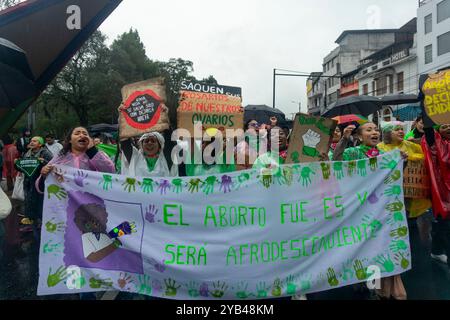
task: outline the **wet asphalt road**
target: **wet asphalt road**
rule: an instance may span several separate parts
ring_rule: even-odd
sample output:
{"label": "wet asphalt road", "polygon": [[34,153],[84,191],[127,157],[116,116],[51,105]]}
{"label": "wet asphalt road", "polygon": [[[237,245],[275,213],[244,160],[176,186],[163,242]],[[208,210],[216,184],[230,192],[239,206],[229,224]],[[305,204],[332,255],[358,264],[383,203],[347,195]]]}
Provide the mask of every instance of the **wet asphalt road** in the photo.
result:
{"label": "wet asphalt road", "polygon": [[[3,253],[0,252],[0,300],[79,300],[79,294],[69,295],[37,296],[38,268],[38,256],[39,248],[31,233],[19,233],[19,219],[17,213],[21,212],[20,203],[13,201],[14,211],[8,218],[0,223],[4,223],[6,231],[6,237],[0,240],[2,244]],[[450,300],[450,270],[446,265],[433,261],[430,257],[429,242],[419,237],[419,229],[414,221],[410,221],[410,233],[412,256],[412,270],[402,275],[403,280],[409,300]],[[309,295],[308,300],[358,300],[367,298],[355,292],[352,286]],[[133,299],[142,300],[138,297]]]}

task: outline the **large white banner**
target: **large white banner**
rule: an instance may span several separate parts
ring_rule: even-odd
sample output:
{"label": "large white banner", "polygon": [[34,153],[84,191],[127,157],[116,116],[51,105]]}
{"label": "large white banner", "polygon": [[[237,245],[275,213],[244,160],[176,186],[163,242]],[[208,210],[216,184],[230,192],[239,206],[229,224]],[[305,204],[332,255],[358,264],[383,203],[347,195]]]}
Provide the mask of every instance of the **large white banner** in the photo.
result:
{"label": "large white banner", "polygon": [[58,167],[59,174],[47,177],[40,257],[39,295],[107,290],[119,290],[172,299],[259,299],[322,291],[370,280],[378,276],[377,270],[384,277],[400,274],[411,268],[409,237],[403,199],[403,163],[397,151],[376,158],[356,161],[286,165],[274,176],[269,171],[250,170],[221,175],[179,178],[136,178]]}

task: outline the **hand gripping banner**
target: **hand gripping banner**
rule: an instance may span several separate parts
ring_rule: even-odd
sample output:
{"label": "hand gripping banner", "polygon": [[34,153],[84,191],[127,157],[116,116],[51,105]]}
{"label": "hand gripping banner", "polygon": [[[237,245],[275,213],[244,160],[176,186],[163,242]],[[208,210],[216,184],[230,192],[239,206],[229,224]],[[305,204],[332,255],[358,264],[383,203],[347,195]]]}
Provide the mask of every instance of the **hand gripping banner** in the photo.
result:
{"label": "hand gripping banner", "polygon": [[346,162],[327,162],[281,166],[277,172],[251,170],[219,175],[179,178],[153,178],[129,177],[58,167],[58,171],[47,178],[40,255],[39,295],[118,290],[172,299],[266,299],[322,291],[403,273],[411,268],[409,236],[403,198],[403,163],[397,150],[377,158]]}

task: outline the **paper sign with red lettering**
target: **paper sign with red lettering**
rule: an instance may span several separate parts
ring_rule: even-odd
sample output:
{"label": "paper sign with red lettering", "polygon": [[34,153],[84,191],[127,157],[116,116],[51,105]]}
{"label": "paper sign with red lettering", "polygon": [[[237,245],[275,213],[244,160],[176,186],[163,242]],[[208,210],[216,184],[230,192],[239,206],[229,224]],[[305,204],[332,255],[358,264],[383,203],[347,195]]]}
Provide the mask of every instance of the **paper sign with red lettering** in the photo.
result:
{"label": "paper sign with red lettering", "polygon": [[140,135],[146,132],[155,131],[163,131],[169,129],[169,124],[167,112],[167,108],[165,105],[166,98],[165,93],[164,79],[157,78],[125,86],[122,90],[123,102],[119,118],[120,128],[120,138],[128,138]]}
{"label": "paper sign with red lettering", "polygon": [[183,82],[181,88],[179,106],[177,110],[178,118],[178,128],[186,129],[193,134],[194,132],[194,124],[201,123],[204,128],[215,128],[223,130],[230,129],[243,129],[244,112],[242,107],[241,88],[214,85],[210,85],[193,82]]}

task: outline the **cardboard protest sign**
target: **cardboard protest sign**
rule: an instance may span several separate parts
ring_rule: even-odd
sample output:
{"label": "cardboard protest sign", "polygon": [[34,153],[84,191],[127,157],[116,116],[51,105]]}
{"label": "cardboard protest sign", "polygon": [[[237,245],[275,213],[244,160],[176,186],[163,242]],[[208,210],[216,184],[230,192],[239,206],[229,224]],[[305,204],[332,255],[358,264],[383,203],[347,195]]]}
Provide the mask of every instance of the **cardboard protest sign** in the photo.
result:
{"label": "cardboard protest sign", "polygon": [[408,161],[407,165],[404,171],[404,194],[405,198],[420,199],[430,198],[430,182],[428,173],[423,161]]}
{"label": "cardboard protest sign", "polygon": [[[403,162],[398,150],[376,158],[360,160],[358,172],[351,173],[349,162],[340,162],[338,166],[330,162],[288,165],[281,166],[282,179],[274,179],[273,175],[261,178],[260,170],[255,169],[231,173],[189,177],[130,177],[83,170],[84,179],[81,183],[72,178],[81,170],[69,167],[61,167],[62,177],[50,175],[46,179],[43,224],[40,250],[38,295],[118,290],[171,299],[187,299],[242,300],[267,299],[323,291],[400,274],[412,268],[408,226],[403,200],[402,175]],[[379,272],[374,274],[366,269],[377,265]],[[375,202],[370,195],[377,195]]]}
{"label": "cardboard protest sign", "polygon": [[450,123],[450,69],[448,69],[437,73],[429,75],[427,79],[422,87],[422,91],[425,95],[424,102],[424,108],[426,113],[433,122],[437,124],[446,124]]}
{"label": "cardboard protest sign", "polygon": [[337,121],[310,115],[298,113],[295,118],[287,156],[286,163],[301,163],[318,161],[320,155],[323,153],[327,154],[329,150],[330,140],[337,125]]}
{"label": "cardboard protest sign", "polygon": [[242,107],[241,88],[215,85],[210,85],[194,82],[185,82],[181,85],[179,106],[177,110],[178,128],[182,128],[188,130],[192,135],[194,132],[194,125],[197,123],[202,123],[203,128],[216,128],[223,131],[227,129],[243,129],[244,111]]}
{"label": "cardboard protest sign", "polygon": [[36,158],[25,158],[18,160],[16,163],[17,168],[28,177],[32,177],[34,175],[41,164],[41,162]]}
{"label": "cardboard protest sign", "polygon": [[157,78],[127,85],[122,88],[123,107],[119,115],[119,124],[120,138],[123,139],[141,135],[147,132],[157,131],[160,132],[169,129],[168,109],[165,105],[166,97],[165,87],[163,78]]}

